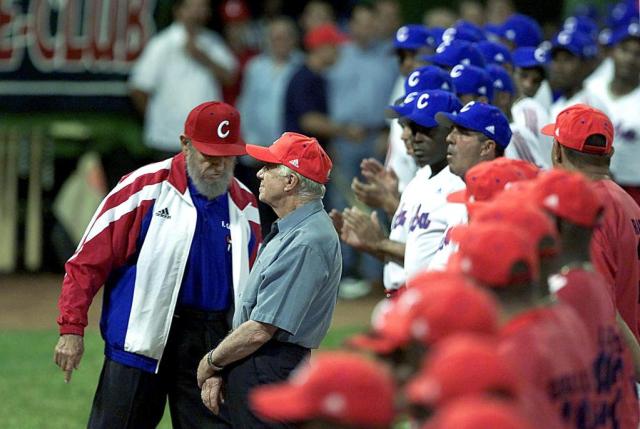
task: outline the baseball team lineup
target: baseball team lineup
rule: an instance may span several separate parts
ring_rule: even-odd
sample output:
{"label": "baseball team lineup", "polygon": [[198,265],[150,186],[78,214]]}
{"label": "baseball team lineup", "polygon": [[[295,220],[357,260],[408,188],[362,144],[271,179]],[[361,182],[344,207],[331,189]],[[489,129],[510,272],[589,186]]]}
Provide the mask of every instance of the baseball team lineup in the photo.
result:
{"label": "baseball team lineup", "polygon": [[[638,0],[623,0],[599,18],[576,12],[549,33],[534,19],[511,10],[499,24],[480,25],[467,19],[452,19],[448,25],[405,24],[390,17],[399,7],[395,0],[354,3],[341,26],[326,2],[311,0],[297,23],[287,16],[271,16],[261,25],[267,49],[245,61],[206,25],[214,12],[208,0],[173,1],[173,23],[149,39],[127,79],[131,101],[144,119],[144,140],[150,158],[120,178],[101,201],[74,252],[64,265],[53,360],[70,390],[83,358],[90,306],[99,292],[103,294],[100,325],[105,352],[86,426],[90,428],[156,428],[168,408],[173,428],[232,428],[639,429],[640,425],[640,17]],[[358,298],[372,289],[383,297],[373,310],[369,328],[346,339],[338,350],[323,350],[338,300]],[[226,0],[220,13],[232,24],[249,14],[241,0]],[[29,182],[30,214],[39,210],[40,175]],[[25,246],[36,249],[42,220],[33,216]],[[40,252],[30,252],[29,264],[39,265]],[[33,163],[43,156],[40,148],[31,154]],[[13,179],[3,171],[3,186]]]}

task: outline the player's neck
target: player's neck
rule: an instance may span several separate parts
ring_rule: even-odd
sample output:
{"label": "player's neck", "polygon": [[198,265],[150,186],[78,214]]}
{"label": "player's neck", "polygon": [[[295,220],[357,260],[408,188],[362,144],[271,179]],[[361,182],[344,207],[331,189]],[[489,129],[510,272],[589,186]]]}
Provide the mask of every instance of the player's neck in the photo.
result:
{"label": "player's neck", "polygon": [[430,165],[431,171],[431,177],[433,177],[445,168],[448,164],[446,157],[445,159],[437,163]]}
{"label": "player's neck", "polygon": [[569,88],[564,91],[564,97],[568,100],[570,99],[583,89],[583,84],[581,81],[579,84],[573,87]]}

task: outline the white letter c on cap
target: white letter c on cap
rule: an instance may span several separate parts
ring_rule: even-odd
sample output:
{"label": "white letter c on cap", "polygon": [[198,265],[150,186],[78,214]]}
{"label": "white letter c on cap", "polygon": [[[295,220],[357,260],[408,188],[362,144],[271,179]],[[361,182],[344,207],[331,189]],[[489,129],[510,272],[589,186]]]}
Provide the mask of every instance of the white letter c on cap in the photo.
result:
{"label": "white letter c on cap", "polygon": [[423,109],[424,108],[429,104],[427,100],[429,99],[429,94],[427,93],[425,94],[421,94],[416,103],[416,105],[419,109]]}
{"label": "white letter c on cap", "polygon": [[[217,131],[217,133],[220,138],[224,138],[228,137],[230,131],[228,128],[229,124],[229,120],[223,120],[219,125]],[[227,127],[226,131],[222,131],[225,126]]]}

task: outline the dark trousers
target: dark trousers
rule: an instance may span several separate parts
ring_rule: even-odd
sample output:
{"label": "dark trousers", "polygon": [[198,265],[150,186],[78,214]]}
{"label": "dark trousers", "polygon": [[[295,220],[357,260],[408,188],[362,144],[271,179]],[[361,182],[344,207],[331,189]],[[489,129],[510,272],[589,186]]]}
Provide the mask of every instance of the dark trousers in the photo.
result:
{"label": "dark trousers", "polygon": [[310,350],[297,345],[278,342],[272,339],[251,355],[229,367],[225,379],[225,398],[233,428],[291,428],[296,426],[277,423],[267,423],[259,419],[251,412],[248,402],[248,393],[256,386],[284,381],[303,359],[308,358]]}
{"label": "dark trousers", "polygon": [[88,425],[90,429],[104,428],[133,429],[155,428],[162,418],[168,397],[173,428],[227,428],[231,427],[226,418],[215,416],[203,405],[196,379],[196,372],[199,361],[207,352],[216,346],[228,333],[228,324],[224,313],[204,313],[195,311],[177,310],[173,320],[169,337],[157,375],[139,369],[126,366],[106,358],[100,377]]}

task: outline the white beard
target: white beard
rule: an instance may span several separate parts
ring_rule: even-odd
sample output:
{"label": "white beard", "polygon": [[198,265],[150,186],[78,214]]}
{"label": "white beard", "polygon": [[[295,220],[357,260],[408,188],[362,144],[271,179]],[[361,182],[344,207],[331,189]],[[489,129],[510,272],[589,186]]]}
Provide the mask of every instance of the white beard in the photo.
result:
{"label": "white beard", "polygon": [[187,153],[186,160],[187,172],[192,181],[193,184],[198,192],[206,197],[210,200],[212,200],[226,192],[233,177],[235,162],[231,168],[223,173],[223,176],[219,179],[213,182],[204,180],[198,172],[193,149],[189,149]]}

